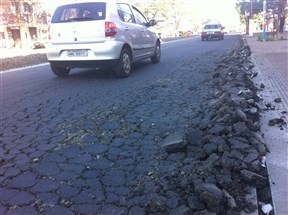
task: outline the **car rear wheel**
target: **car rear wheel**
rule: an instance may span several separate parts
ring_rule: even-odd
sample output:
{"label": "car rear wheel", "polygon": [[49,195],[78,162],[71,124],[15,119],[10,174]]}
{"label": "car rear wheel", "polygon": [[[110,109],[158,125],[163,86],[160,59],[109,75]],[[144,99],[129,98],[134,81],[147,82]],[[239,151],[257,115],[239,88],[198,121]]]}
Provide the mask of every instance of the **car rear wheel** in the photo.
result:
{"label": "car rear wheel", "polygon": [[70,69],[65,68],[61,67],[57,67],[52,64],[50,64],[51,69],[54,74],[60,77],[64,77],[68,75],[70,73]]}
{"label": "car rear wheel", "polygon": [[115,73],[117,77],[119,77],[124,78],[129,76],[131,72],[131,66],[132,68],[131,61],[131,55],[129,51],[125,48],[123,48],[121,52],[119,61],[115,69]]}
{"label": "car rear wheel", "polygon": [[160,43],[161,42],[157,41],[155,49],[155,53],[154,54],[151,58],[152,63],[158,63],[160,62],[161,54],[161,50]]}

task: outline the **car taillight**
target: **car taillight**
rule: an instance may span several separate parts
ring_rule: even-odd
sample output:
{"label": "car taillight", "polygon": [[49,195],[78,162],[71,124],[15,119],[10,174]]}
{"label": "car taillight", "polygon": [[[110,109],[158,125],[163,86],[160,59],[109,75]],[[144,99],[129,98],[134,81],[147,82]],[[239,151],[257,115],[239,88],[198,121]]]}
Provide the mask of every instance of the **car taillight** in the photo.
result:
{"label": "car taillight", "polygon": [[202,35],[208,34],[205,32],[201,32],[201,36]]}
{"label": "car taillight", "polygon": [[115,23],[111,22],[105,22],[105,35],[106,37],[110,37],[116,35],[117,31],[117,27]]}

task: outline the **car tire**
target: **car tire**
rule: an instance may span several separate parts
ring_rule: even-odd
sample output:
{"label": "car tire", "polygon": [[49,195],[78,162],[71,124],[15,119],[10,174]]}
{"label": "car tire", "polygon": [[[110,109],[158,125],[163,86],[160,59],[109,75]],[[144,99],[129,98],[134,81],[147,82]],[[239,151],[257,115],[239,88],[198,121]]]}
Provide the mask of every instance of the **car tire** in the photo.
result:
{"label": "car tire", "polygon": [[151,58],[152,63],[158,63],[160,62],[161,54],[161,48],[159,40],[158,42],[157,40],[154,54]]}
{"label": "car tire", "polygon": [[123,48],[121,52],[118,64],[116,65],[115,72],[116,76],[122,78],[128,77],[130,75],[132,66],[131,61],[131,55],[130,51],[129,51],[125,48]]}
{"label": "car tire", "polygon": [[51,69],[52,71],[56,76],[63,77],[67,76],[70,72],[70,69],[65,68],[61,67],[57,67],[52,64],[50,64]]}
{"label": "car tire", "polygon": [[204,41],[204,39],[205,38],[201,37],[201,40]]}

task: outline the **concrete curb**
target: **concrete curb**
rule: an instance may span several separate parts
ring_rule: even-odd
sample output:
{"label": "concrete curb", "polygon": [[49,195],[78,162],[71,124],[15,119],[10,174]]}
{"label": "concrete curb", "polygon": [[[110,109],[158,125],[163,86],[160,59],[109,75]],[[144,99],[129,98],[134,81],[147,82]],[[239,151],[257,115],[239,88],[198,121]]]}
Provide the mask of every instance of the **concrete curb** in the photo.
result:
{"label": "concrete curb", "polygon": [[[260,85],[264,84],[265,88],[259,92],[261,97],[263,98],[263,102],[271,102],[275,106],[274,110],[262,112],[261,117],[261,130],[264,135],[264,139],[271,151],[267,156],[267,169],[269,176],[270,187],[271,191],[274,210],[274,215],[283,215],[288,214],[288,166],[288,153],[287,149],[288,143],[288,135],[287,126],[281,129],[278,127],[268,125],[269,120],[282,117],[287,120],[287,113],[282,115],[283,111],[287,111],[287,106],[286,95],[288,92],[283,92],[283,89],[281,85],[282,79],[286,77],[286,82],[284,79],[284,83],[288,83],[288,75],[287,73],[288,69],[284,62],[279,62],[271,60],[271,56],[282,56],[288,52],[287,46],[288,42],[287,40],[276,41],[263,43],[264,42],[257,41],[257,37],[246,37],[245,39],[252,52],[251,59],[255,66],[254,69],[258,76],[253,79],[256,86],[260,89]],[[283,101],[282,103],[273,103],[274,99],[281,97]]]}

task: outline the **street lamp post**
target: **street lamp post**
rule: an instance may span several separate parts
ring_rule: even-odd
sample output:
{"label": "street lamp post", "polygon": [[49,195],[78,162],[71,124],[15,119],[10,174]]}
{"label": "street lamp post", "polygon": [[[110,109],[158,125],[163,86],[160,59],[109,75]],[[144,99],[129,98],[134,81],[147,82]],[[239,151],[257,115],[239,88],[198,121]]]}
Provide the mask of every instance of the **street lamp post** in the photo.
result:
{"label": "street lamp post", "polygon": [[266,40],[266,0],[264,0],[263,3],[263,42],[267,41]]}
{"label": "street lamp post", "polygon": [[250,13],[249,28],[249,35],[252,36],[253,36],[253,29],[254,25],[253,18],[253,0],[250,0]]}

